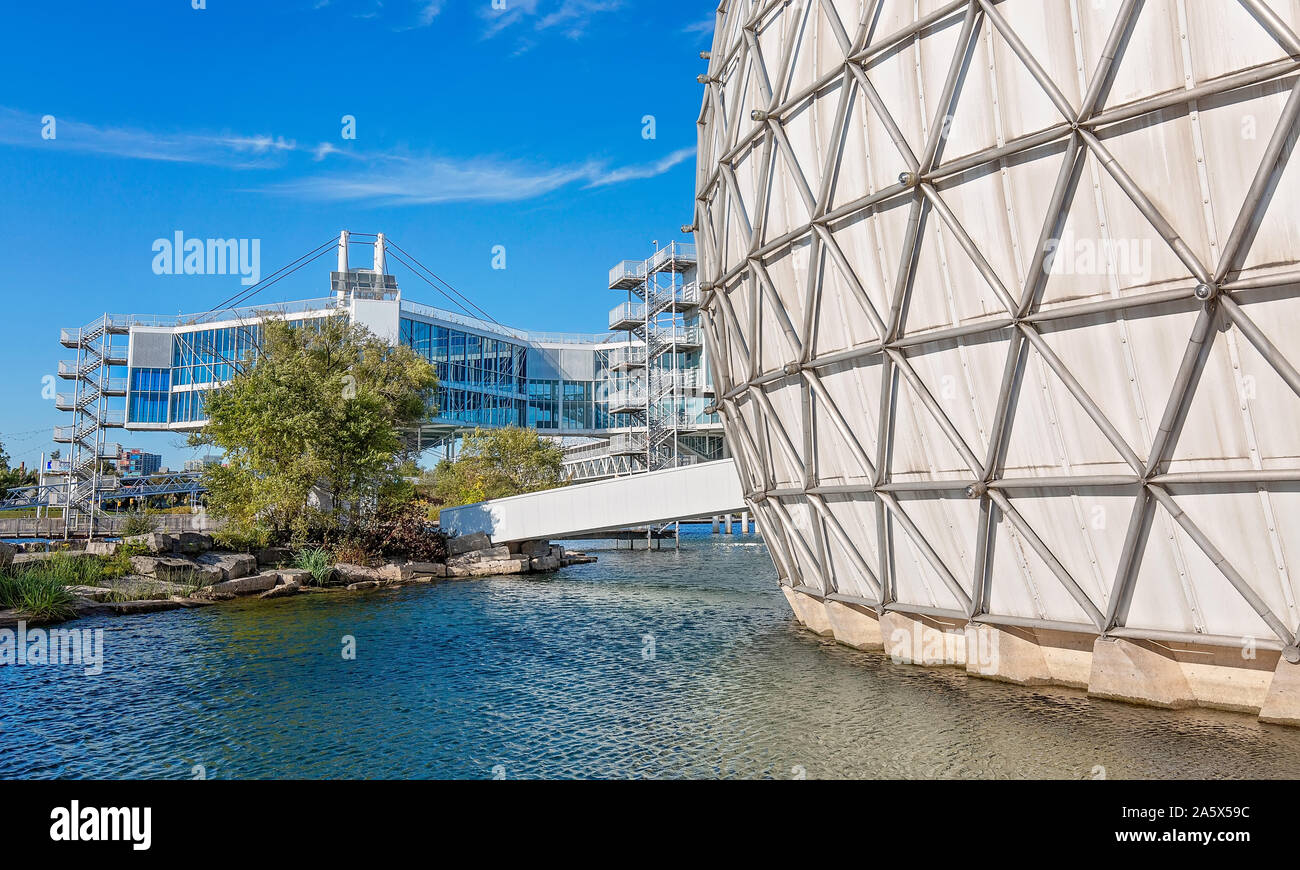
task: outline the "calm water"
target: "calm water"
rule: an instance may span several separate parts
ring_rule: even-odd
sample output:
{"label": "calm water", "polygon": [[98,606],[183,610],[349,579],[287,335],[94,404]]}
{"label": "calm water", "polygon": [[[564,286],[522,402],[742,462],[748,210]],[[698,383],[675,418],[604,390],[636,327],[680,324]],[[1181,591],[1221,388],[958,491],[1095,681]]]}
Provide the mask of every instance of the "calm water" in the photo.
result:
{"label": "calm water", "polygon": [[[106,671],[91,677],[72,667],[0,667],[0,777],[190,778],[201,764],[210,778],[297,777],[1045,777],[1086,778],[1100,765],[1109,777],[1292,777],[1300,775],[1300,731],[1261,724],[1249,716],[1209,711],[1166,712],[1089,699],[1078,691],[1012,687],[969,678],[953,669],[924,670],[835,645],[795,628],[764,547],[753,538],[716,538],[697,532],[676,551],[595,549],[601,561],[537,580],[495,579],[350,595],[323,595],[73,623],[105,629]],[[356,638],[356,660],[341,657],[344,635]]]}

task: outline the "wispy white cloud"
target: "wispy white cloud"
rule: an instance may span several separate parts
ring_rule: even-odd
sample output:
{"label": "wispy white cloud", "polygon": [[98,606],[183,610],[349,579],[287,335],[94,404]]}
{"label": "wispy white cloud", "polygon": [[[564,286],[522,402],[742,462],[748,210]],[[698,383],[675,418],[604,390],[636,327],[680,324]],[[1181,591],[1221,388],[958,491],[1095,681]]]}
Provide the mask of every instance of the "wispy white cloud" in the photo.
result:
{"label": "wispy white cloud", "polygon": [[687,33],[712,33],[716,25],[715,15],[711,14],[704,18],[688,24],[682,28],[682,32]]}
{"label": "wispy white cloud", "polygon": [[422,27],[426,27],[432,24],[433,20],[441,13],[443,6],[443,0],[424,0],[424,1],[417,17],[418,26]]}
{"label": "wispy white cloud", "polygon": [[692,147],[686,147],[673,152],[657,161],[646,165],[624,167],[601,172],[589,182],[588,187],[596,187],[609,185],[631,180],[637,180],[656,177],[665,173],[679,164],[694,156],[696,149]]}
{"label": "wispy white cloud", "polygon": [[480,158],[462,161],[439,157],[383,156],[370,160],[366,168],[358,172],[335,172],[311,176],[268,186],[264,192],[317,201],[371,201],[386,205],[408,205],[459,202],[505,202],[531,199],[573,184],[591,188],[660,176],[695,154],[694,148],[684,148],[649,164],[612,167],[603,162],[591,160],[569,166],[539,167],[522,163]]}
{"label": "wispy white cloud", "polygon": [[42,139],[42,116],[0,107],[0,145],[55,149],[143,160],[217,165],[238,168],[272,167],[282,165],[287,155],[301,149],[297,143],[280,136],[219,133],[164,133],[133,128],[98,126],[54,115],[54,139]]}
{"label": "wispy white cloud", "polygon": [[[0,146],[50,149],[136,160],[211,165],[235,170],[308,174],[256,188],[260,192],[318,201],[373,201],[399,205],[456,202],[498,202],[527,200],[575,183],[590,188],[661,176],[693,155],[694,148],[682,148],[650,163],[612,166],[606,161],[592,159],[561,166],[545,166],[493,158],[462,159],[388,152],[369,153],[328,143],[302,144],[282,136],[149,131],[140,129],[109,127],[56,118],[56,139],[43,140],[41,117],[0,106]],[[336,168],[325,169],[326,160]]]}
{"label": "wispy white cloud", "polygon": [[[488,21],[482,38],[490,39],[518,25],[524,25],[517,30],[536,34],[551,31],[559,32],[571,39],[578,39],[585,35],[588,26],[597,15],[617,10],[623,6],[623,0],[556,0],[547,4],[540,0],[512,0],[504,10],[488,9],[482,13]],[[524,51],[534,43],[521,35],[520,42],[520,51]]]}

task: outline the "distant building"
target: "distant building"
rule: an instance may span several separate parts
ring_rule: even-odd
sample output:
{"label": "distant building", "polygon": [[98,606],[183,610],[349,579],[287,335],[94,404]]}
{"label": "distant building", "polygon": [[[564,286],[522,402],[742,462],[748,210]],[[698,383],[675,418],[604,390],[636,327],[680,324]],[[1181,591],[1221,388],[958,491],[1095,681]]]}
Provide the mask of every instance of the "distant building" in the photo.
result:
{"label": "distant building", "polygon": [[208,466],[221,464],[221,457],[216,455],[208,455],[197,459],[186,460],[183,466],[183,470],[188,473],[193,472],[201,472]]}
{"label": "distant building", "polygon": [[115,463],[118,473],[122,476],[143,476],[158,473],[161,469],[162,457],[158,454],[149,453],[138,448],[121,448],[118,454]]}
{"label": "distant building", "polygon": [[525,426],[566,445],[566,471],[571,480],[583,480],[718,459],[726,455],[698,313],[700,304],[694,244],[671,243],[645,261],[622,261],[610,271],[608,286],[628,295],[609,315],[610,331],[592,334],[530,331],[404,299],[394,276],[387,271],[387,242],[381,233],[372,238],[373,268],[351,268],[348,251],[352,233],[341,232],[329,296],[188,315],[105,315],[84,327],[61,330],[60,342],[77,356],[59,363],[58,375],[69,385],[55,396],[55,407],[72,413],[71,425],[56,427],[53,440],[69,446],[69,475],[86,495],[66,511],[70,529],[87,513],[96,459],[116,456],[119,448],[106,437],[111,430],[193,432],[207,424],[206,398],[255,355],[267,319],[300,325],[342,315],[393,345],[405,345],[434,365],[439,383],[427,417],[411,434],[419,446],[454,451],[457,439],[479,427]]}

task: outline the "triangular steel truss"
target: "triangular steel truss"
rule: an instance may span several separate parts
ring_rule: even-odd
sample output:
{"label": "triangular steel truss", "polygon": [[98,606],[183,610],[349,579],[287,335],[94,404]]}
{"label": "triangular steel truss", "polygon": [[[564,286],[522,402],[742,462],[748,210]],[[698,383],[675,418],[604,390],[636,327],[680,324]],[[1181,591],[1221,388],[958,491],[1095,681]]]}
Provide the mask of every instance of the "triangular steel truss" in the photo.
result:
{"label": "triangular steel truss", "polygon": [[[1300,369],[1278,345],[1277,311],[1297,318],[1300,249],[1266,261],[1250,256],[1264,222],[1300,224],[1279,186],[1295,145],[1300,107],[1300,49],[1293,3],[1246,0],[1210,4],[1209,23],[1256,36],[1257,58],[1229,65],[1203,18],[1191,20],[1181,0],[953,0],[916,19],[913,3],[890,0],[731,0],[720,5],[700,119],[696,214],[704,320],[721,412],[746,490],[783,581],[819,596],[920,613],[1157,638],[1229,642],[1255,633],[1294,653],[1300,616],[1300,519],[1285,516],[1300,479],[1300,431],[1286,449],[1260,448],[1261,408],[1239,381],[1240,405],[1202,419],[1245,435],[1223,439],[1220,455],[1179,454],[1191,408],[1214,399],[1204,376],[1212,352],[1239,366],[1248,354],[1300,397]],[[1087,288],[1054,279],[1061,245],[1082,228],[1111,260]],[[1261,561],[1241,566],[1229,533],[1246,504],[1258,519]],[[1228,111],[1259,128],[1247,167],[1218,140]],[[1152,242],[1147,281],[1117,275],[1111,246]],[[1180,80],[1168,87],[1147,69],[1167,43],[1182,51]],[[1089,500],[1123,508],[1113,532],[1099,533]],[[1240,174],[1242,195],[1225,198],[1214,174]],[[1124,396],[1097,373],[1106,366],[1128,373]],[[1226,598],[1207,597],[1207,564]],[[1172,191],[1177,177],[1198,181]]]}

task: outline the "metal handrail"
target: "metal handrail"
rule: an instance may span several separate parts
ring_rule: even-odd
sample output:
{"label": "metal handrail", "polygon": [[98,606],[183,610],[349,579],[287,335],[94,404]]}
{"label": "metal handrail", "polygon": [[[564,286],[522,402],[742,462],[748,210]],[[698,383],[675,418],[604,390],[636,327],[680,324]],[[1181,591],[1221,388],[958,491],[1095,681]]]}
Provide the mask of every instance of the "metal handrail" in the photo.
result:
{"label": "metal handrail", "polygon": [[615,329],[615,324],[623,322],[643,322],[645,318],[646,307],[644,303],[625,302],[611,309],[609,313],[609,325],[611,329]]}
{"label": "metal handrail", "polygon": [[622,260],[609,270],[609,284],[612,286],[625,279],[641,280],[646,273],[646,261],[628,260]]}

